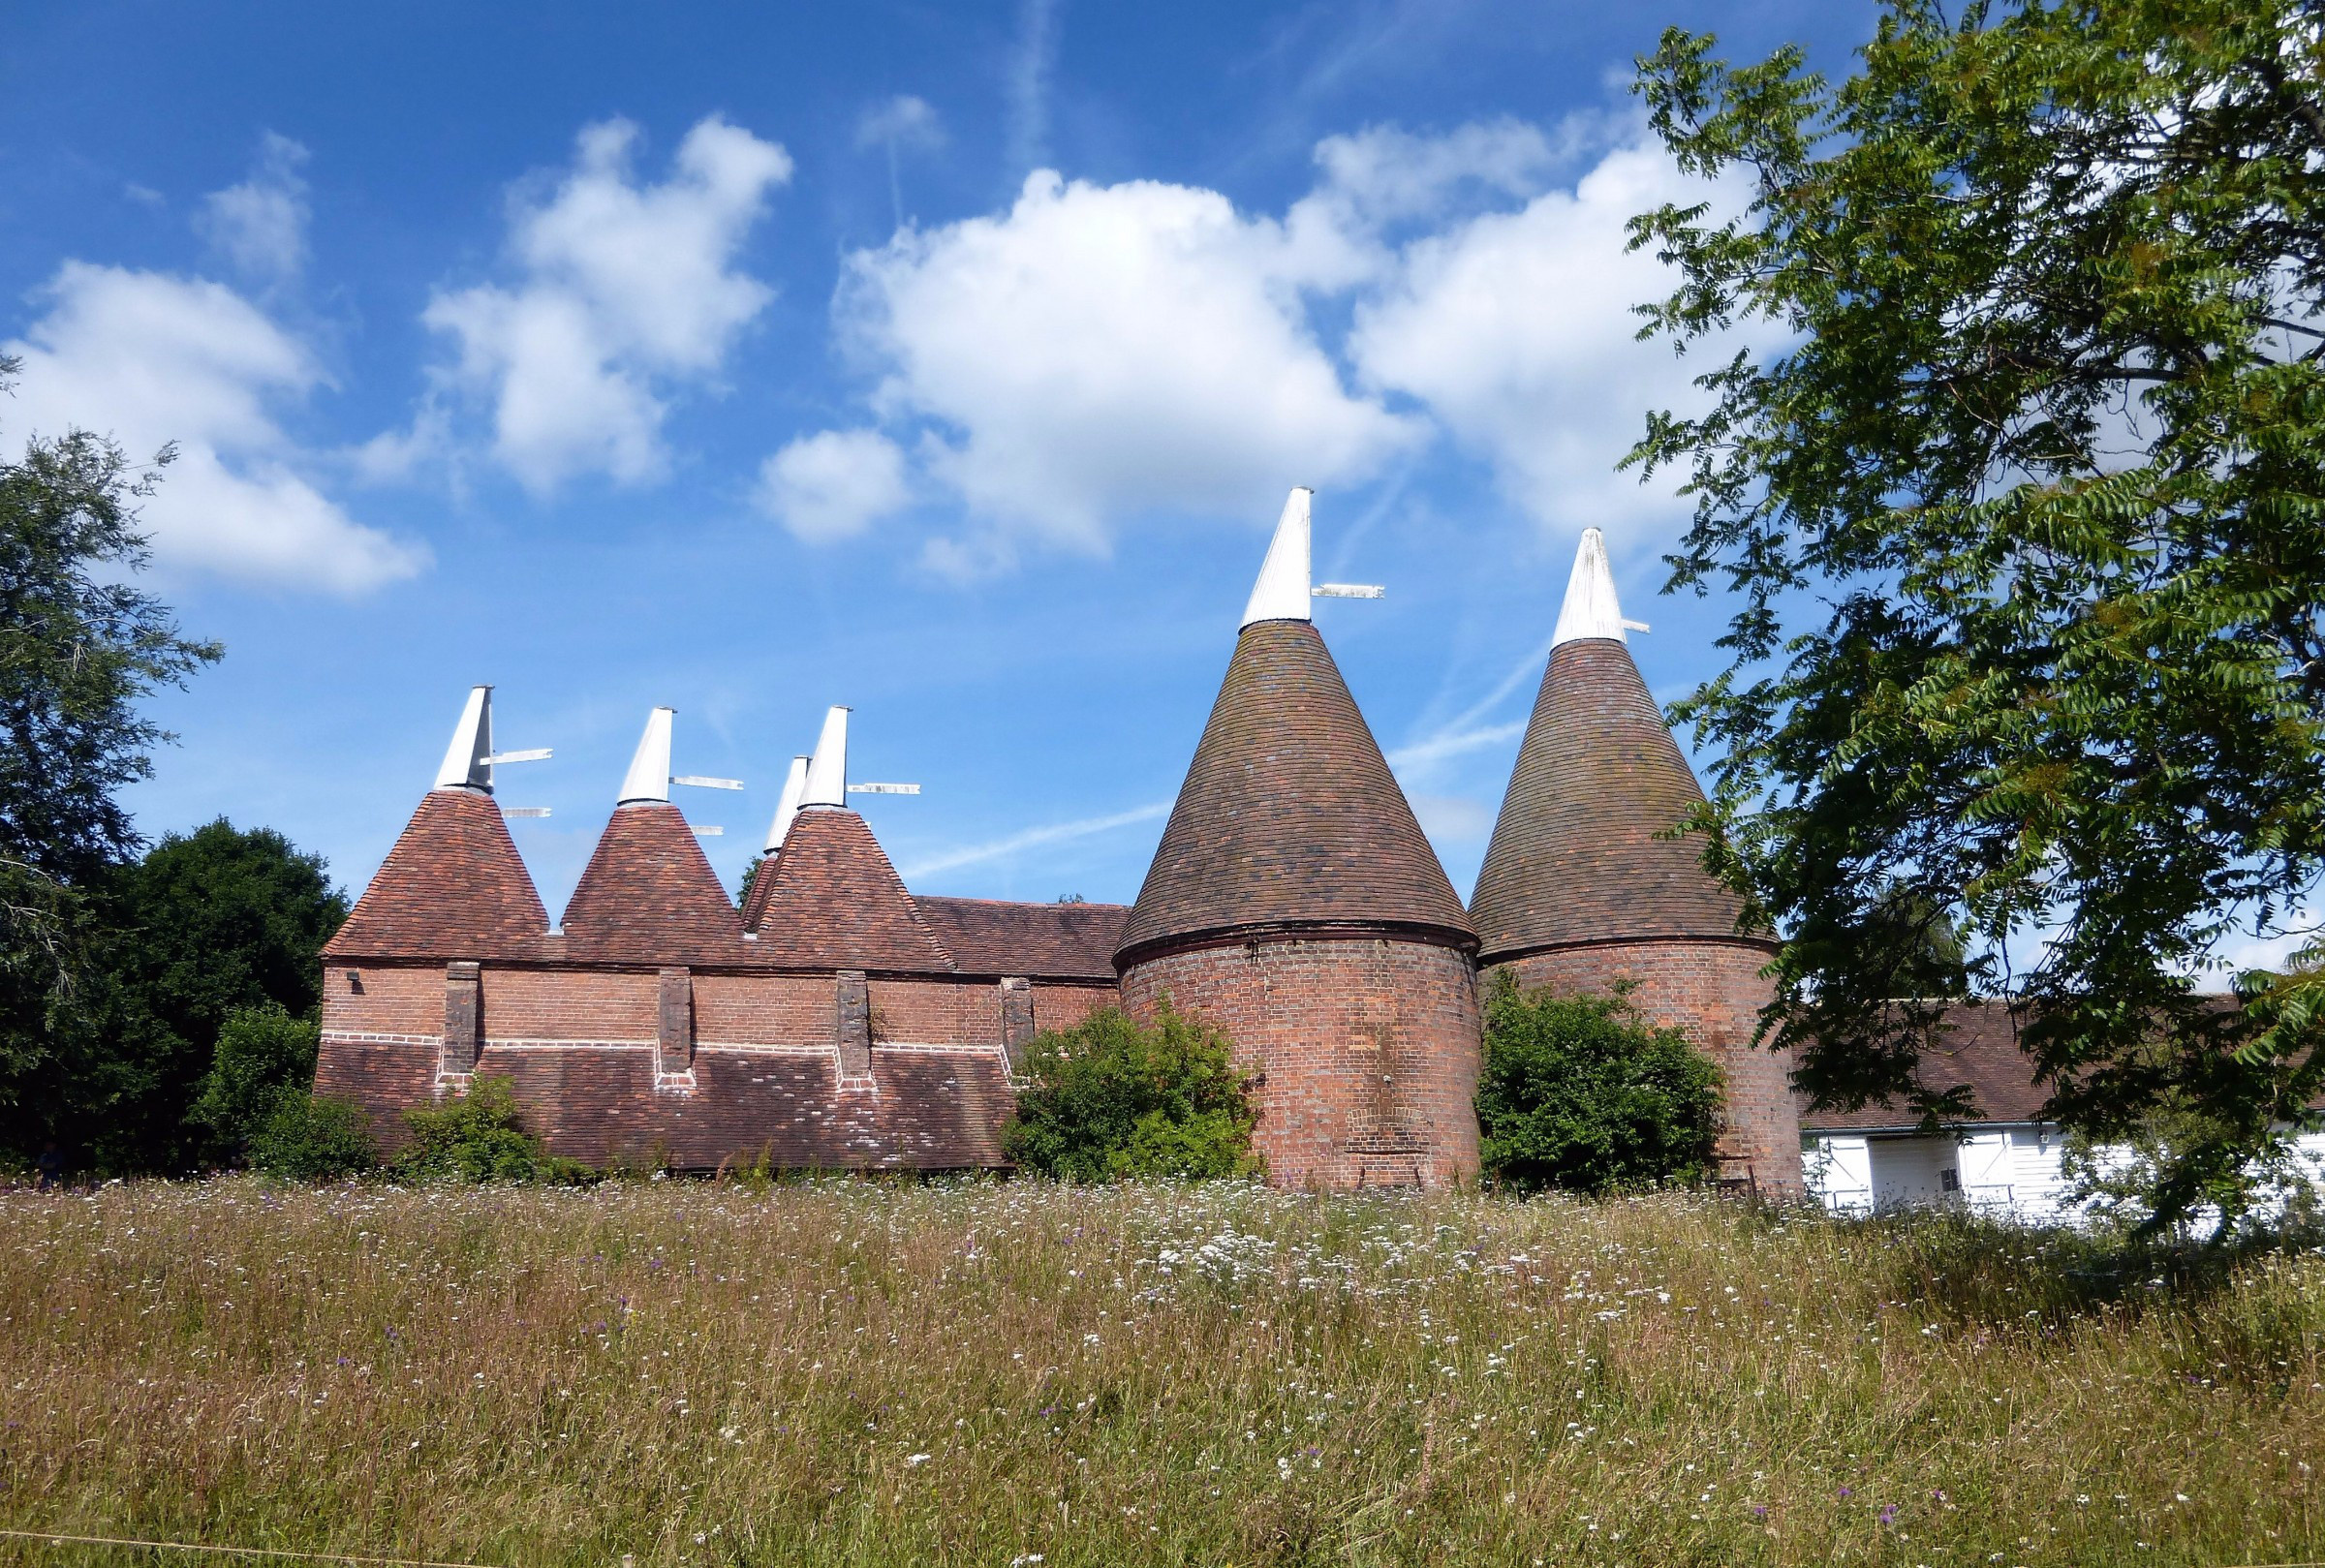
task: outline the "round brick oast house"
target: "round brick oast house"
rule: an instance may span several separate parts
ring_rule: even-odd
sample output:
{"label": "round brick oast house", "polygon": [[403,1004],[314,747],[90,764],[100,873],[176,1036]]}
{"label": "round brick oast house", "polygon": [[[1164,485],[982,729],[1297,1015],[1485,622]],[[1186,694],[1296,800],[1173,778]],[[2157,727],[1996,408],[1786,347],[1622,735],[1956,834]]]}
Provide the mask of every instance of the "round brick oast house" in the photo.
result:
{"label": "round brick oast house", "polygon": [[1309,615],[1306,491],[1296,491],[1286,512],[1213,710],[1116,954],[1125,1009],[1150,1021],[1162,1001],[1224,1027],[1245,1066],[1260,1078],[1257,1144],[1275,1183],[1292,1186],[1444,1185],[1475,1177],[1479,1144],[1473,1110],[1480,1042],[1472,966],[1477,937]]}
{"label": "round brick oast house", "polygon": [[1601,539],[1595,529],[1585,533],[1549,661],[1470,908],[1480,938],[1479,969],[1508,967],[1523,986],[1603,993],[1628,980],[1632,1002],[1649,1021],[1680,1030],[1720,1062],[1727,1086],[1719,1150],[1720,1177],[1780,1197],[1802,1191],[1799,1125],[1788,1085],[1788,1059],[1752,1046],[1759,1012],[1773,993],[1760,973],[1776,944],[1738,931],[1739,902],[1705,872],[1694,841],[1662,837],[1704,796],[1630,656]]}

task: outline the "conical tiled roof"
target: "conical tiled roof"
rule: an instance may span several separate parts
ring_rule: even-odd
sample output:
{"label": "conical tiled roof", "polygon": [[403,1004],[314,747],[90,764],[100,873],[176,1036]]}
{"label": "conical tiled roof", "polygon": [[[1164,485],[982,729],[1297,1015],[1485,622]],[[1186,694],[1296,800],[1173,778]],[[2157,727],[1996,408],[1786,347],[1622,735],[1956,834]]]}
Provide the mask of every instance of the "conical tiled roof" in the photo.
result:
{"label": "conical tiled roof", "polygon": [[1554,648],[1470,907],[1482,941],[1481,964],[1567,943],[1661,937],[1735,938],[1739,904],[1703,870],[1697,841],[1659,838],[1704,797],[1696,779],[1670,733],[1624,642],[1608,635],[1585,635]]}
{"label": "conical tiled roof", "polygon": [[1475,939],[1469,920],[1317,630],[1304,619],[1266,619],[1247,624],[1117,952],[1118,965],[1174,941],[1254,928],[1353,927],[1402,930],[1466,945]]}
{"label": "conical tiled roof", "polygon": [[777,855],[763,863],[754,887],[755,941],[750,944],[754,962],[792,968],[946,973],[954,968],[948,954],[917,910],[882,847],[856,812],[844,809],[810,809],[795,816]]}
{"label": "conical tiled roof", "polygon": [[575,962],[654,965],[698,965],[734,962],[741,944],[737,913],[678,808],[665,801],[641,800],[617,806],[564,912],[568,956]]}
{"label": "conical tiled roof", "polygon": [[493,798],[480,790],[455,786],[429,790],[346,922],[324,950],[326,959],[521,960],[537,958],[549,928],[546,913]]}

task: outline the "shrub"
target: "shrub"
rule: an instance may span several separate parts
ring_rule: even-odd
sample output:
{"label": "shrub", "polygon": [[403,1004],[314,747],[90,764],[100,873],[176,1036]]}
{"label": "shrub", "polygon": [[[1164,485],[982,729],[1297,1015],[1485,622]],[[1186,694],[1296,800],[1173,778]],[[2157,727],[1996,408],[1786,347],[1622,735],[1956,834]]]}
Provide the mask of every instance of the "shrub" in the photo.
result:
{"label": "shrub", "polygon": [[379,1154],[362,1109],[350,1102],[301,1091],[278,1093],[268,1116],[248,1138],[249,1159],[253,1168],[286,1180],[303,1182],[334,1181],[370,1172],[379,1166]]}
{"label": "shrub", "polygon": [[314,1021],[295,1017],[275,1001],[230,1011],[219,1030],[212,1064],[188,1114],[189,1120],[207,1129],[217,1155],[230,1161],[250,1150],[280,1105],[302,1099],[314,1076],[319,1045],[319,1027]]}
{"label": "shrub", "polygon": [[1227,1037],[1213,1026],[1177,1014],[1164,1002],[1155,1027],[1145,1029],[1116,1008],[1100,1009],[1069,1030],[1040,1032],[1027,1045],[1021,1070],[1028,1081],[1003,1135],[1004,1150],[1020,1167],[1070,1182],[1099,1182],[1138,1177],[1207,1178],[1256,1174],[1261,1166],[1250,1144],[1256,1116],[1244,1081],[1233,1065]]}
{"label": "shrub", "polygon": [[1476,1099],[1483,1169],[1496,1182],[1522,1192],[1556,1187],[1593,1192],[1699,1182],[1711,1174],[1720,1089],[1720,1069],[1678,1030],[1646,1025],[1623,996],[1570,996],[1522,992],[1505,968],[1491,980],[1485,1007],[1484,1061]]}
{"label": "shrub", "polygon": [[495,1182],[578,1184],[595,1175],[577,1162],[547,1153],[524,1126],[513,1096],[512,1081],[507,1077],[477,1075],[465,1095],[437,1107],[412,1107],[403,1113],[414,1141],[390,1165],[390,1174],[400,1180],[418,1182]]}

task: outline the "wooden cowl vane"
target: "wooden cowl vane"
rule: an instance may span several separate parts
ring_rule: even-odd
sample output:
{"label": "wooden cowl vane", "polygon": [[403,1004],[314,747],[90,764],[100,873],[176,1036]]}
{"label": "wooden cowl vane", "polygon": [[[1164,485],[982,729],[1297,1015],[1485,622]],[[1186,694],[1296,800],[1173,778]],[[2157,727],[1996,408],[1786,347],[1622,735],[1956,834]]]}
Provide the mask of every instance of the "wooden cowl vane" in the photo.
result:
{"label": "wooden cowl vane", "polygon": [[491,687],[473,688],[436,780],[347,920],[325,949],[325,960],[521,961],[540,959],[549,932],[548,918],[493,795]]}
{"label": "wooden cowl vane", "polygon": [[1457,898],[1310,616],[1308,491],[1295,490],[1286,504],[1212,712],[1116,953],[1126,1006],[1151,1015],[1166,995],[1177,1009],[1206,1016],[1228,1030],[1244,1062],[1264,1075],[1259,1143],[1274,1180],[1291,1185],[1441,1184],[1474,1173],[1477,1136],[1471,1109],[1479,1052],[1471,960],[1477,939]]}

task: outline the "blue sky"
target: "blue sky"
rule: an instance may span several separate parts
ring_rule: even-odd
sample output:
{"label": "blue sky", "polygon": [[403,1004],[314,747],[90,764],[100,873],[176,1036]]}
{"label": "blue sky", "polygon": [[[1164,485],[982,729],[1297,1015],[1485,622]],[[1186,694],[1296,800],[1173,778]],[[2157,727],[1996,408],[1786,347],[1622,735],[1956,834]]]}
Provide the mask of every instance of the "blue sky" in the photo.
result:
{"label": "blue sky", "polygon": [[1632,341],[1628,305],[1658,291],[1656,266],[1620,249],[1623,218],[1687,189],[1649,144],[1623,83],[1666,22],[1715,30],[1737,56],[1794,40],[1836,68],[1872,22],[1861,4],[1547,4],[604,6],[83,4],[0,16],[0,345],[26,361],[0,442],[78,424],[182,453],[149,506],[158,589],[227,659],[156,706],[182,738],[132,798],[149,835],[227,816],[282,829],[359,891],[426,786],[471,683],[494,682],[500,743],[556,748],[555,760],[503,770],[502,800],[555,812],[512,827],[553,912],[584,865],[650,706],[677,708],[676,771],[744,778],[746,793],[678,792],[731,887],[828,702],[854,706],[853,776],[922,783],[919,798],[870,798],[865,814],[915,890],[1023,898],[1133,896],[1203,722],[1286,488],[1315,486],[1318,576],[1386,584],[1383,600],[1320,602],[1317,618],[1460,890],[1474,880],[1581,527],[1606,529],[1643,670],[1666,699],[1717,668],[1718,605],[1656,598],[1679,506],[1611,470],[1651,407],[1685,401],[1690,366]]}

